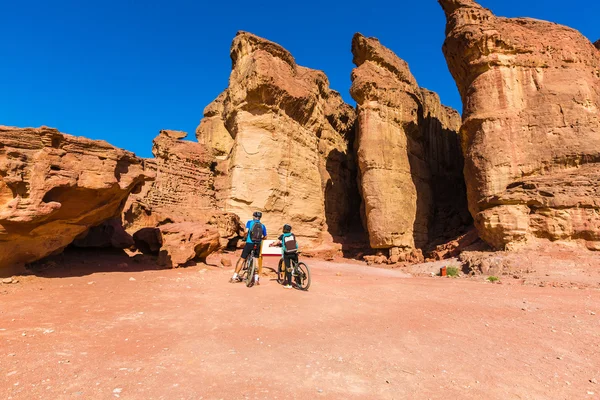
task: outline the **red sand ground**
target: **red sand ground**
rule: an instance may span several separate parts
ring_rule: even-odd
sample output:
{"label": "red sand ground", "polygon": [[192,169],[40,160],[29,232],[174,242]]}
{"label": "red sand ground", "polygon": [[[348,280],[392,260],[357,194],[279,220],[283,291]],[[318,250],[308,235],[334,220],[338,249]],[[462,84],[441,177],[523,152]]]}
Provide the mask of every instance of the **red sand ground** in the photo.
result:
{"label": "red sand ground", "polygon": [[[20,283],[0,286],[0,397],[8,399],[244,399],[330,398],[411,399],[600,399],[600,290],[593,288],[581,289],[525,286],[509,282],[500,285],[471,280],[439,278],[409,278],[400,271],[377,269],[354,264],[307,260],[313,272],[313,284],[308,292],[284,289],[265,276],[259,288],[227,283],[232,270],[201,265],[184,269],[162,270],[134,263],[121,255],[68,254],[61,268],[20,278]],[[116,264],[129,262],[125,272]]]}

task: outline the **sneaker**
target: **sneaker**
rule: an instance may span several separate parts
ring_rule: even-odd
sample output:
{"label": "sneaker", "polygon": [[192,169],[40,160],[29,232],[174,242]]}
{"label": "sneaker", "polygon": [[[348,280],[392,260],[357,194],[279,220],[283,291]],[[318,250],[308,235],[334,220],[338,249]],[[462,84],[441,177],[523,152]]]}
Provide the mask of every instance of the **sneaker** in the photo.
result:
{"label": "sneaker", "polygon": [[288,284],[283,286],[285,289],[291,289],[292,287],[292,286]]}
{"label": "sneaker", "polygon": [[238,283],[242,280],[238,277],[236,278],[230,278],[229,283]]}
{"label": "sneaker", "polygon": [[260,286],[260,281],[257,280],[257,282],[256,280],[254,284],[258,286],[259,284]]}

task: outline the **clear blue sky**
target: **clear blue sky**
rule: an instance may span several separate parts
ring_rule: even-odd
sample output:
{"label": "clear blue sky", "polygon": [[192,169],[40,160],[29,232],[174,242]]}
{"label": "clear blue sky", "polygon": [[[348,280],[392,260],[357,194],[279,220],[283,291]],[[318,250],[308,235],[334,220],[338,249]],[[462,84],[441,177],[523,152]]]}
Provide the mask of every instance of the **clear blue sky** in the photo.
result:
{"label": "clear blue sky", "polygon": [[[161,128],[185,130],[193,137],[205,106],[226,87],[231,65],[228,48],[237,30],[245,30],[279,43],[290,51],[300,65],[325,71],[333,88],[341,92],[346,101],[353,103],[348,93],[353,65],[350,49],[352,35],[358,31],[368,36],[374,36],[408,62],[420,85],[439,93],[444,103],[460,110],[460,99],[441,52],[445,25],[443,12],[435,0],[339,1],[269,1],[257,2],[237,1],[130,0],[76,1],[0,0],[0,55],[0,124],[20,126],[53,126],[64,132],[104,140],[143,156],[151,156],[151,142]],[[504,16],[525,16],[557,22],[576,28],[593,41],[600,38],[600,2],[596,0],[481,0],[481,4]]]}

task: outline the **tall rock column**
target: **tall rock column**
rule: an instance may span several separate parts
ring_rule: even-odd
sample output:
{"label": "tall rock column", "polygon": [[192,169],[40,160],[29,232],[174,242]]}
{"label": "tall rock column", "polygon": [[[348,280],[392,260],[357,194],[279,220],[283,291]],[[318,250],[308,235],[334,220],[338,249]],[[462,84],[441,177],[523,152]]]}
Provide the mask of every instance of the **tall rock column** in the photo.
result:
{"label": "tall rock column", "polygon": [[253,211],[260,210],[264,213],[263,221],[272,232],[278,232],[284,223],[290,223],[305,245],[330,245],[334,238],[344,234],[352,218],[358,215],[358,193],[355,181],[356,170],[351,150],[354,134],[355,112],[351,106],[344,103],[339,94],[331,89],[324,73],[297,65],[291,54],[279,45],[246,32],[239,32],[233,41],[231,48],[232,69],[228,88],[205,109],[204,116],[196,132],[198,140],[213,149],[219,161],[216,170],[215,188],[218,205],[226,211],[233,212],[245,219],[251,218]]}
{"label": "tall rock column", "polygon": [[472,0],[439,0],[447,16],[446,39],[443,50],[463,100],[463,124],[461,129],[469,207],[481,237],[496,248],[512,247],[539,237],[555,240],[583,240],[591,248],[600,248],[600,192],[598,188],[600,171],[600,53],[589,40],[573,29],[548,22],[524,18],[511,19],[498,17]]}
{"label": "tall rock column", "polygon": [[372,248],[402,248],[407,249],[422,248],[437,238],[456,233],[465,225],[469,223],[462,172],[462,159],[457,132],[460,126],[460,116],[456,111],[442,105],[437,95],[419,87],[407,64],[375,39],[356,34],[352,42],[353,61],[357,67],[353,70],[351,94],[357,103],[358,123],[356,147],[365,218]]}

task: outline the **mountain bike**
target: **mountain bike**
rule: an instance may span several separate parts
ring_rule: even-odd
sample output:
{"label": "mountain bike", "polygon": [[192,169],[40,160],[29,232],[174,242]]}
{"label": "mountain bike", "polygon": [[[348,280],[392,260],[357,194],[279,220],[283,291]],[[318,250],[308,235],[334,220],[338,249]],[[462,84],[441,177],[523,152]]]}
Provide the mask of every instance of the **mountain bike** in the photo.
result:
{"label": "mountain bike", "polygon": [[[303,262],[297,262],[293,260],[290,260],[290,267],[292,275],[292,282],[295,286],[297,288],[304,291],[307,291],[311,283],[311,279],[309,267]],[[282,285],[285,281],[285,266],[283,258],[281,258],[278,265],[277,278],[277,282]]]}
{"label": "mountain bike", "polygon": [[242,268],[239,274],[239,280],[244,282],[248,288],[254,285],[254,276],[257,272],[257,263],[259,244],[255,244],[247,259],[243,263]]}

